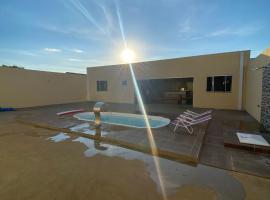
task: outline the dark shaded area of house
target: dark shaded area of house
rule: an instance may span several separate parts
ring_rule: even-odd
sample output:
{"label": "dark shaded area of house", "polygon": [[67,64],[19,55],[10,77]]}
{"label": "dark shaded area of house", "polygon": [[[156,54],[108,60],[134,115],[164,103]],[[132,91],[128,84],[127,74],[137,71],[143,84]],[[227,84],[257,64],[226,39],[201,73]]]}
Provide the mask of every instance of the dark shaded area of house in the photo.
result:
{"label": "dark shaded area of house", "polygon": [[171,79],[156,79],[142,80],[138,81],[138,83],[142,96],[143,100],[145,104],[158,104],[163,103],[170,104],[191,105],[192,105],[193,101],[193,78],[173,78]]}

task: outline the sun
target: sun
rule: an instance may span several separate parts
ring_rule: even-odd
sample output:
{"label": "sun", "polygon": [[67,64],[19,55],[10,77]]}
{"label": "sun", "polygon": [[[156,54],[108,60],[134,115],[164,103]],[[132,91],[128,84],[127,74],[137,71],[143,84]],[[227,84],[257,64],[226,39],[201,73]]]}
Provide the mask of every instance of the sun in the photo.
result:
{"label": "sun", "polygon": [[134,51],[128,48],[127,48],[123,50],[121,54],[121,56],[122,60],[126,63],[131,63],[133,62],[135,58],[135,54]]}

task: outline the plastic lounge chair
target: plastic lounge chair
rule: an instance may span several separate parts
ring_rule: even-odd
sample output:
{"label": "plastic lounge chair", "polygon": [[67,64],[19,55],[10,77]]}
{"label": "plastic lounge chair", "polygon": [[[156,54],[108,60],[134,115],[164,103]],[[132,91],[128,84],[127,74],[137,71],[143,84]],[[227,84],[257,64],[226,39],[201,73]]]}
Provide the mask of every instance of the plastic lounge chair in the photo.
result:
{"label": "plastic lounge chair", "polygon": [[209,118],[213,117],[210,115],[206,115],[197,117],[193,117],[184,113],[182,114],[181,114],[175,119],[181,118],[179,119],[184,119],[191,122],[194,121],[195,121],[205,118]]}
{"label": "plastic lounge chair", "polygon": [[187,116],[189,116],[194,119],[203,117],[209,115],[211,115],[212,111],[213,110],[209,110],[202,113],[197,113],[189,110],[185,110],[183,114]]}
{"label": "plastic lounge chair", "polygon": [[192,126],[205,122],[213,118],[209,115],[207,115],[207,116],[196,119],[187,118],[187,117],[179,115],[181,116],[176,119],[176,120],[171,123],[174,125],[175,125],[174,132],[180,127],[185,128],[189,134],[193,134],[193,128]]}
{"label": "plastic lounge chair", "polygon": [[175,121],[177,121],[183,119],[186,121],[191,122],[195,122],[201,119],[207,118],[211,118],[212,117],[209,113],[207,116],[205,112],[205,115],[193,117],[195,116],[191,115],[190,115],[185,112],[184,113],[179,115],[176,119]]}
{"label": "plastic lounge chair", "polygon": [[175,125],[174,132],[180,127],[181,127],[186,129],[188,133],[193,134],[193,128],[192,126],[196,125],[209,120],[212,118],[208,116],[208,117],[201,118],[197,120],[191,120],[193,121],[188,120],[185,118],[177,118],[177,120],[171,123]]}

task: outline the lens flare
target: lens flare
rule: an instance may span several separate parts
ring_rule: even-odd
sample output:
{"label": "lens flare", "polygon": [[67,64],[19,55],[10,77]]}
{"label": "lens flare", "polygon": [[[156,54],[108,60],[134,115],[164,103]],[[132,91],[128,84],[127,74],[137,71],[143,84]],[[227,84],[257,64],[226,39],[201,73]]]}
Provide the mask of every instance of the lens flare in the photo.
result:
{"label": "lens flare", "polygon": [[70,1],[75,8],[91,23],[100,31],[104,34],[106,34],[106,31],[104,29],[93,16],[83,5],[80,1],[81,0],[70,0]]}
{"label": "lens flare", "polygon": [[[147,134],[150,145],[151,151],[153,155],[153,158],[154,162],[157,172],[158,179],[160,186],[161,192],[164,200],[167,200],[167,197],[162,178],[162,175],[159,162],[158,153],[156,145],[151,128],[149,121],[148,116],[146,112],[142,98],[137,82],[136,78],[131,61],[128,61],[128,63],[132,79],[135,90],[135,92],[139,105],[140,109],[142,113],[143,114],[147,129]],[[125,49],[128,49],[123,26],[120,13],[119,10],[119,8],[116,0],[116,7],[119,24]]]}
{"label": "lens flare", "polygon": [[145,109],[144,105],[139,88],[137,82],[136,77],[134,72],[133,67],[131,63],[129,63],[129,68],[131,73],[132,79],[134,86],[136,95],[142,114],[143,114],[147,129],[147,134],[151,149],[151,151],[153,155],[154,163],[156,167],[158,178],[160,185],[161,190],[163,197],[164,200],[167,200],[167,196],[165,190],[162,178],[162,175],[159,162],[157,147],[156,146],[151,128],[149,121],[148,116]]}
{"label": "lens flare", "polygon": [[[137,99],[147,127],[147,134],[153,156],[154,163],[157,171],[158,180],[159,182],[162,194],[164,200],[167,200],[167,196],[165,190],[162,178],[159,161],[157,156],[158,154],[156,145],[154,139],[153,135],[148,118],[144,105],[139,88],[137,82],[133,67],[131,63],[133,62],[135,56],[134,52],[127,48],[127,44],[122,21],[117,0],[115,0],[116,10],[121,34],[125,49],[122,54],[123,54],[122,57],[125,62],[128,63],[132,79],[134,86]],[[77,10],[91,23],[101,32],[106,36],[106,35],[111,36],[108,33],[88,11],[81,3],[80,0],[70,0],[70,1]],[[106,15],[104,8],[102,8],[105,15]],[[108,19],[108,16],[104,16],[107,17]]]}

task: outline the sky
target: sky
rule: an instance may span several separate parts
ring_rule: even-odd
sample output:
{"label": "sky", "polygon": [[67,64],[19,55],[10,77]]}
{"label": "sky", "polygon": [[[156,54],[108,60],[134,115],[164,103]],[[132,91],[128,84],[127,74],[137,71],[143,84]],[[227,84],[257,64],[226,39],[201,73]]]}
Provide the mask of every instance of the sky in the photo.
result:
{"label": "sky", "polygon": [[164,59],[214,53],[243,50],[251,50],[251,57],[255,57],[266,48],[270,47],[270,14],[269,10],[270,0],[143,0],[9,0],[0,0],[0,64],[15,65],[30,69],[46,71],[85,73],[87,67],[117,64],[121,63],[120,55],[124,47],[119,20],[121,21],[126,41],[129,48],[134,50],[136,54],[136,62],[143,61]]}

